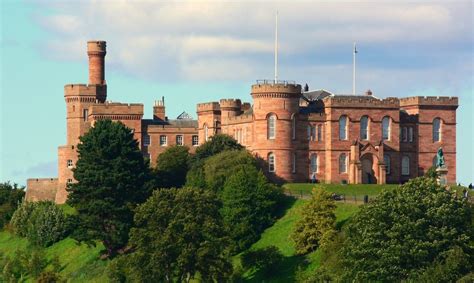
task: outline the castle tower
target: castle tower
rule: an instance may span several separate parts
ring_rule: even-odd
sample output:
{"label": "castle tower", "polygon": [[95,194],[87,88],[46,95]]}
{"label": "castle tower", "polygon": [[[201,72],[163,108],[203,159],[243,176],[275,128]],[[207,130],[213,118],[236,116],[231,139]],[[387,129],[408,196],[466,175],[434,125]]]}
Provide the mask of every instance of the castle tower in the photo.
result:
{"label": "castle tower", "polygon": [[221,127],[220,128],[221,122],[221,111],[220,106],[218,102],[211,102],[207,103],[203,103],[197,104],[198,125],[199,141],[200,144],[206,142],[209,138],[215,134],[220,133]]}
{"label": "castle tower", "polygon": [[221,117],[221,124],[226,125],[228,121],[228,119],[239,115],[243,112],[241,110],[242,104],[240,99],[221,99],[220,101]]}
{"label": "castle tower", "polygon": [[106,85],[105,76],[105,65],[106,45],[106,41],[87,41],[87,51],[89,59],[89,85]]}
{"label": "castle tower", "polygon": [[[267,164],[267,170],[274,179],[283,178],[289,181],[295,181],[297,177],[293,169],[293,163],[296,159],[301,160],[305,160],[308,158],[303,159],[303,153],[298,153],[296,143],[293,137],[293,127],[292,118],[299,113],[299,102],[301,95],[301,85],[293,83],[283,82],[276,83],[264,81],[252,86],[251,93],[253,100],[254,130],[254,137],[253,152],[268,163],[273,163],[275,168],[270,168],[272,164]],[[273,123],[275,126],[271,129]]]}

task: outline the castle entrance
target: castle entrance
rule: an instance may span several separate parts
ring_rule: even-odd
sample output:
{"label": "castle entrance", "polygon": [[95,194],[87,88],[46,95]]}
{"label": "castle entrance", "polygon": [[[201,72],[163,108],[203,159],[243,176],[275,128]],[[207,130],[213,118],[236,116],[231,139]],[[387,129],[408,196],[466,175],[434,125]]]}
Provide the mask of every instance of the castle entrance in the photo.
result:
{"label": "castle entrance", "polygon": [[376,165],[377,163],[373,154],[367,153],[368,154],[364,154],[361,158],[362,170],[362,183],[365,184],[377,184],[376,172],[375,172],[374,168],[374,164]]}

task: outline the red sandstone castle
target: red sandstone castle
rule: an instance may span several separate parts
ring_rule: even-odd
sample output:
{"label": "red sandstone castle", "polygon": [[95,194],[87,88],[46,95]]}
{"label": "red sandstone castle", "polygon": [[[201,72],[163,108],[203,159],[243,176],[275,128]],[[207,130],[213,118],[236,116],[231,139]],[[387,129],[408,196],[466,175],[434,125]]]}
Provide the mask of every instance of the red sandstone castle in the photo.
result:
{"label": "red sandstone castle", "polygon": [[86,133],[98,120],[105,119],[120,121],[132,130],[141,147],[143,154],[155,162],[157,156],[168,147],[174,145],[186,145],[192,150],[215,134],[220,133],[231,135],[252,153],[265,161],[265,170],[270,176],[290,182],[305,182],[312,179],[328,183],[399,183],[423,174],[434,164],[438,147],[443,147],[446,163],[449,169],[447,179],[449,183],[456,183],[456,111],[459,100],[455,97],[438,97],[376,98],[369,90],[363,95],[337,95],[324,90],[312,91],[302,90],[301,85],[285,81],[259,81],[251,87],[252,104],[242,102],[238,99],[223,99],[218,102],[201,103],[197,105],[197,122],[185,113],[173,120],[166,118],[164,99],[155,102],[153,109],[153,119],[143,119],[143,104],[113,103],[106,101],[107,89],[105,78],[106,41],[88,41],[87,46],[89,61],[89,84],[68,84],[63,88],[67,111],[67,143],[58,148],[58,178],[27,179],[27,200],[51,199],[63,204],[67,199],[66,184],[74,181],[72,170],[78,158],[76,149],[80,136]]}

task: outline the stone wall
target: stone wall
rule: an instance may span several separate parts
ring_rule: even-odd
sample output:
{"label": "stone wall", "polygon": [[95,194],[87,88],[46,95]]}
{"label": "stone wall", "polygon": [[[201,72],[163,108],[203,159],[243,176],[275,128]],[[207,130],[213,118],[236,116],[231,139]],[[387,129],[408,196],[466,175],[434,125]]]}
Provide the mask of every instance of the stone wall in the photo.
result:
{"label": "stone wall", "polygon": [[39,178],[37,179],[27,179],[27,188],[25,198],[28,201],[43,201],[47,200],[51,201],[55,201],[58,183],[58,178]]}

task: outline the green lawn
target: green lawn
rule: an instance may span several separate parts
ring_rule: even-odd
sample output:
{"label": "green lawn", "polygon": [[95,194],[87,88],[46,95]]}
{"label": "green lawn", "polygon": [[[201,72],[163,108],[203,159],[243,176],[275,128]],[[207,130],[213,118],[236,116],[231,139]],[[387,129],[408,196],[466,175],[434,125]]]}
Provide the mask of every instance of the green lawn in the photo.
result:
{"label": "green lawn", "polygon": [[349,197],[351,196],[355,196],[359,199],[365,195],[372,196],[376,196],[384,189],[390,190],[395,188],[399,185],[386,184],[382,185],[368,184],[349,184],[345,185],[339,184],[322,184],[300,183],[289,183],[284,185],[285,192],[290,193],[294,195],[301,196],[310,195],[313,188],[324,188],[325,190],[339,194],[343,194]]}
{"label": "green lawn", "polygon": [[[96,247],[88,247],[85,245],[77,245],[74,240],[67,238],[45,249],[46,255],[49,260],[58,255],[61,265],[61,269],[60,274],[63,279],[68,279],[68,282],[106,282],[107,280],[104,273],[107,262],[99,259],[100,250],[104,248],[101,244]],[[0,231],[0,252],[5,254],[8,256],[12,256],[17,249],[23,249],[28,246],[28,242],[26,239],[15,236],[6,231]],[[26,278],[26,282],[34,282],[33,278]],[[46,267],[51,269],[51,266]]]}
{"label": "green lawn", "polygon": [[[291,205],[282,218],[281,218],[271,227],[266,230],[262,235],[260,240],[250,248],[255,249],[267,247],[273,245],[279,248],[279,249],[285,257],[278,269],[278,272],[274,274],[273,279],[264,278],[262,274],[256,273],[248,273],[244,274],[244,280],[251,282],[293,282],[298,267],[302,268],[305,272],[313,270],[319,266],[320,254],[319,250],[306,256],[301,256],[295,255],[295,249],[292,241],[290,235],[296,222],[301,216],[303,206],[308,200],[296,200]],[[358,206],[353,204],[346,204],[342,203],[337,205],[336,214],[339,227],[358,210]],[[240,265],[239,256],[234,257],[234,266]]]}

